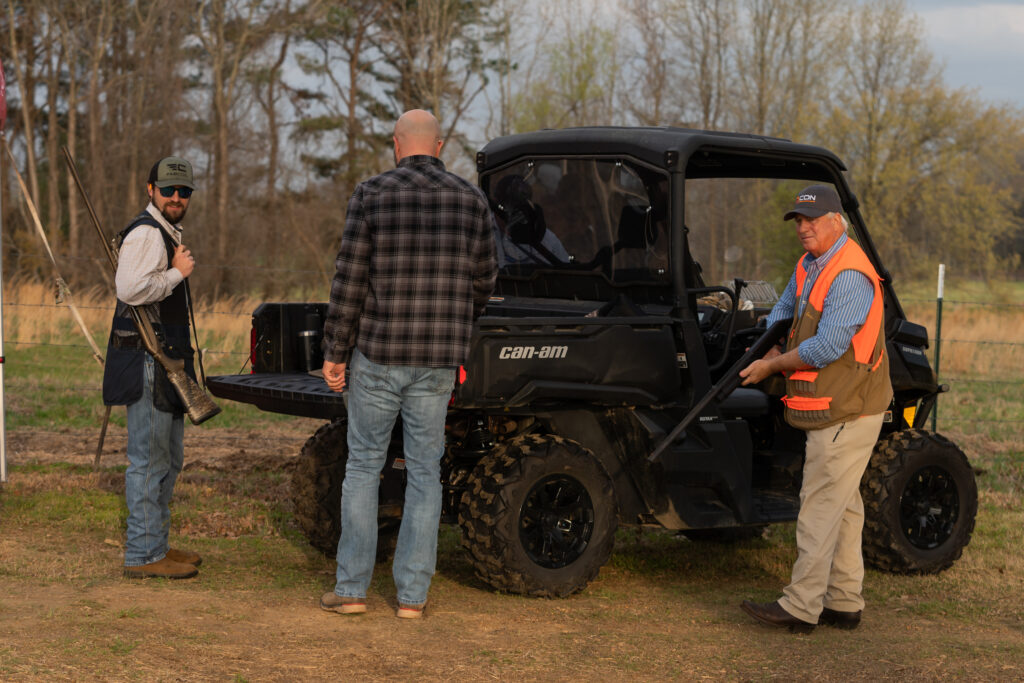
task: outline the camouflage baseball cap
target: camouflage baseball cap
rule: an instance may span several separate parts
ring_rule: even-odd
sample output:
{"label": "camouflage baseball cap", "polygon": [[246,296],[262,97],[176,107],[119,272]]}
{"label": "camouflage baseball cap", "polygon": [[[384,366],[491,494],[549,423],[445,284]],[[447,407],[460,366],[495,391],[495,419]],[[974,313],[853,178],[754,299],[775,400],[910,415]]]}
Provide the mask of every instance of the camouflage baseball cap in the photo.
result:
{"label": "camouflage baseball cap", "polygon": [[160,159],[152,168],[147,182],[159,188],[171,186],[183,186],[195,190],[192,165],[183,158],[171,156]]}

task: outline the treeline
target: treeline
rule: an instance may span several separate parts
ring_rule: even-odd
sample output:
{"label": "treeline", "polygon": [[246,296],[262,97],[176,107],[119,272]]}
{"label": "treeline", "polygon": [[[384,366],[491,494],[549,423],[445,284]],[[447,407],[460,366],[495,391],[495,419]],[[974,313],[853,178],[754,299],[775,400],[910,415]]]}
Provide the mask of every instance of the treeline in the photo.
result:
{"label": "treeline", "polygon": [[[7,80],[7,140],[35,200],[65,275],[78,287],[101,283],[100,250],[59,154],[61,144],[71,148],[106,232],[113,234],[144,205],[144,178],[155,158],[174,153],[193,160],[200,185],[186,222],[186,239],[198,255],[197,290],[213,294],[279,294],[302,286],[326,292],[349,195],[356,181],[391,166],[390,132],[398,113],[417,106],[435,111],[445,128],[448,166],[472,178],[474,152],[491,136],[539,128],[585,125],[670,125],[757,133],[827,146],[848,163],[851,181],[887,264],[904,278],[929,272],[938,260],[971,277],[1020,276],[1024,236],[1024,112],[947,86],[924,42],[922,28],[901,0],[563,0],[555,3],[515,0],[28,0],[5,0],[0,25],[0,52]],[[51,274],[5,155],[2,175],[4,274],[45,278]],[[744,240],[769,243],[779,226],[776,216],[745,227]]]}

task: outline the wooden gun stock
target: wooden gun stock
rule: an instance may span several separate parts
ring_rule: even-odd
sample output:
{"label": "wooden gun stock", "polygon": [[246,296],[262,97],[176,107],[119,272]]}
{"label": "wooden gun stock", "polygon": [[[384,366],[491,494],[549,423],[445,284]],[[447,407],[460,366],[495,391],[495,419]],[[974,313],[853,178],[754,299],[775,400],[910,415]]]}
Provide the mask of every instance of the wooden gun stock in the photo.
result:
{"label": "wooden gun stock", "polygon": [[[186,373],[183,360],[170,358],[163,349],[149,319],[137,307],[129,306],[133,318],[145,348],[164,369],[170,382],[184,405],[191,422],[198,425],[221,412],[219,407],[198,383]],[[117,256],[112,250],[80,179],[75,163],[67,147],[63,146],[62,151],[77,188],[85,204],[115,275],[117,267]]]}

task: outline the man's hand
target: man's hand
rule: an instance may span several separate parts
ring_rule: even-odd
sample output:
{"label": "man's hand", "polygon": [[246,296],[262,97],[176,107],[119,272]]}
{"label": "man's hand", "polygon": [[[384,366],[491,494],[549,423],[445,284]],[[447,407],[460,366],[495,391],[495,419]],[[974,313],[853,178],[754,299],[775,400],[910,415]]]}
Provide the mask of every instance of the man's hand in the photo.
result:
{"label": "man's hand", "polygon": [[184,278],[189,277],[193,270],[195,263],[193,258],[189,249],[183,245],[178,245],[175,250],[170,267],[177,268]]}
{"label": "man's hand", "polygon": [[329,388],[335,392],[342,392],[345,387],[345,377],[346,363],[334,363],[329,361],[325,361],[323,367],[323,376]]}
{"label": "man's hand", "polygon": [[739,373],[744,380],[741,385],[755,384],[762,381],[773,374],[782,370],[784,368],[777,368],[773,360],[782,355],[778,346],[774,346],[767,352],[763,358],[753,362]]}

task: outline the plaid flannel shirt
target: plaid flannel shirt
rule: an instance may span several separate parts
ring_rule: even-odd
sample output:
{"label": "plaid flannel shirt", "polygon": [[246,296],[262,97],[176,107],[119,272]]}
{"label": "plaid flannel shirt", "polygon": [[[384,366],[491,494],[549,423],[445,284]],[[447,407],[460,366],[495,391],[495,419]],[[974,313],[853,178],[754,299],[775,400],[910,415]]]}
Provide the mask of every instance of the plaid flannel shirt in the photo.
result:
{"label": "plaid flannel shirt", "polygon": [[447,170],[439,159],[419,154],[402,159],[396,168],[359,183],[349,201],[345,227],[336,263],[324,333],[324,359],[347,364],[353,345],[373,363],[425,367],[454,367],[466,362],[473,323],[482,313],[493,289],[497,271],[494,242],[494,221],[487,200],[477,187]]}

